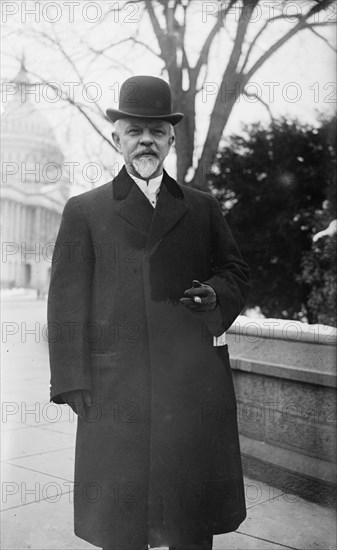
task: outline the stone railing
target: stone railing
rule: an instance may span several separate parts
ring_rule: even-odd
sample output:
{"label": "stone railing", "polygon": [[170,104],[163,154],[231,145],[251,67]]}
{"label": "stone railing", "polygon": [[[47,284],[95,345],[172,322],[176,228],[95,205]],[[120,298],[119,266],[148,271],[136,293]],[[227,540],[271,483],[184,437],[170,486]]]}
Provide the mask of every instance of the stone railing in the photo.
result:
{"label": "stone railing", "polygon": [[242,454],[295,474],[328,484],[336,481],[336,329],[320,325],[308,325],[295,321],[288,321],[273,319],[253,319],[240,316],[228,331],[227,338],[238,404],[238,416]]}

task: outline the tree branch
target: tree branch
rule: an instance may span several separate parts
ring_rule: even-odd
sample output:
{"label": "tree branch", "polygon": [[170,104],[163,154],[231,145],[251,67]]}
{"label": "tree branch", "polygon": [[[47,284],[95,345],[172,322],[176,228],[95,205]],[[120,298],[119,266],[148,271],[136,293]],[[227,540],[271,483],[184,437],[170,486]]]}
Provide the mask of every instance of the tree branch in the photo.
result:
{"label": "tree branch", "polygon": [[[67,52],[61,42],[58,38],[54,31],[54,27],[52,27],[52,31],[53,37],[44,32],[37,33],[48,41],[54,46],[56,46],[75,73],[79,81],[79,84],[84,85],[84,79],[82,75],[75,64],[73,59]],[[106,116],[97,102],[96,104],[96,108],[99,113],[104,117]],[[87,89],[86,94],[92,99]],[[69,101],[69,98],[66,100]],[[35,31],[34,32],[36,35]]]}
{"label": "tree branch", "polygon": [[265,31],[269,24],[277,20],[283,19],[283,15],[280,15],[266,21],[262,27],[257,33],[254,38],[251,42],[241,68],[239,73],[243,73],[244,70],[248,63],[251,54],[258,40],[263,33]]}
{"label": "tree branch", "polygon": [[326,38],[316,31],[314,29],[315,24],[311,25],[307,25],[307,28],[314,34],[326,43],[329,48],[335,53],[337,53],[337,49],[333,47],[330,43]]}
{"label": "tree branch", "polygon": [[187,4],[183,3],[182,2],[183,14],[183,23],[181,27],[180,28],[180,32],[181,46],[183,59],[182,60],[182,68],[187,70],[188,72],[189,78],[191,81],[191,70],[186,52],[185,45],[185,39],[187,24]]}
{"label": "tree branch", "polygon": [[[206,165],[214,155],[230,113],[235,102],[235,98],[229,101],[224,105],[222,98],[222,88],[228,84],[235,84],[235,80],[237,75],[237,66],[242,53],[242,47],[249,23],[250,16],[258,3],[259,0],[255,0],[248,3],[249,10],[249,14],[245,13],[241,11],[236,34],[229,61],[222,77],[222,81],[218,91],[213,109],[211,115],[208,131],[201,155],[199,159],[195,175],[196,180],[195,184],[202,187],[202,167]],[[242,91],[247,81],[241,77],[239,93]]]}
{"label": "tree branch", "polygon": [[247,97],[253,97],[257,99],[267,110],[273,124],[274,121],[274,118],[271,110],[267,102],[266,102],[260,97],[256,94],[254,93],[250,93],[244,90],[243,91],[242,93]]}
{"label": "tree branch", "polygon": [[[242,47],[249,23],[249,19],[245,13],[244,17],[242,11],[238,24],[237,31],[232,50],[230,58],[226,69],[225,74],[234,70],[236,71],[237,66],[242,53]],[[250,3],[250,14],[252,13],[259,1],[260,0],[255,0]]]}
{"label": "tree branch", "polygon": [[210,49],[212,45],[214,38],[221,28],[223,24],[223,20],[226,16],[229,11],[236,2],[236,0],[231,0],[226,9],[221,9],[220,13],[217,17],[217,21],[216,22],[209,33],[204,43],[195,67],[191,70],[192,74],[192,80],[196,83],[202,67],[207,61]]}
{"label": "tree branch", "polygon": [[132,41],[131,42],[133,43],[141,46],[148,50],[149,52],[157,57],[161,57],[158,53],[147,44],[144,42],[140,40],[133,37],[129,37],[120,40],[104,48],[98,49],[94,48],[90,46],[90,50],[98,56],[103,54],[107,51],[111,49],[124,43]]}
{"label": "tree branch", "polygon": [[[298,22],[291,30],[286,33],[269,48],[268,51],[263,54],[248,71],[245,76],[245,80],[249,80],[254,73],[264,64],[266,60],[270,58],[282,45],[286,43],[289,39],[300,31],[308,27],[307,19],[308,19],[315,13],[327,7],[334,1],[332,0],[323,0],[319,5],[315,5],[305,16],[300,16]],[[326,23],[312,23],[311,26],[327,26],[328,22]],[[317,6],[323,6],[320,8]]]}
{"label": "tree branch", "polygon": [[152,0],[144,0],[146,9],[147,9],[153,29],[155,33],[161,52],[161,57],[164,61],[165,59],[166,39],[164,39],[165,33],[164,29],[160,25],[153,8]]}
{"label": "tree branch", "polygon": [[[305,16],[298,14],[291,15],[294,19],[298,19],[298,23],[295,27],[296,29],[294,34],[299,30],[303,30],[298,28],[301,24],[305,25],[305,22],[316,13],[321,11],[329,7],[334,0],[322,0],[322,2],[317,4],[311,8]],[[242,75],[248,63],[251,54],[258,40],[263,33],[269,25],[271,23],[284,18],[283,14],[279,15],[267,20],[265,23],[255,36],[250,45],[242,66],[240,72]],[[329,22],[306,24],[311,27],[316,26],[327,26],[333,22]],[[285,36],[292,34],[290,30]],[[327,40],[326,39],[327,44],[332,47]],[[323,41],[325,39],[322,37]]]}
{"label": "tree branch", "polygon": [[[81,104],[77,102],[62,90],[61,91],[61,99],[67,102],[78,110],[87,121],[100,136],[106,143],[116,151],[117,150],[113,143],[104,135],[100,129],[92,119],[87,113],[84,108]],[[29,71],[29,75],[30,74],[41,81],[36,83],[36,84],[40,85],[44,85],[49,87],[53,89],[58,95],[60,91],[58,87],[42,78],[36,72]],[[108,120],[105,114],[103,119]]]}

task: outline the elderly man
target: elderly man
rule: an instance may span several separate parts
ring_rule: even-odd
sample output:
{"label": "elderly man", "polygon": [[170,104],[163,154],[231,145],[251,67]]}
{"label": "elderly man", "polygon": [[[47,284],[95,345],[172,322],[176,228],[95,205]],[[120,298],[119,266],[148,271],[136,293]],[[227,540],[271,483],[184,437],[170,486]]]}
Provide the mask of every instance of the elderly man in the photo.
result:
{"label": "elderly man", "polygon": [[243,308],[248,287],[247,270],[215,198],[208,194],[180,185],[163,170],[163,162],[174,141],[173,126],[183,118],[182,113],[172,113],[170,87],[161,79],[149,75],[129,78],[121,87],[119,109],[108,109],[107,114],[115,124],[113,136],[116,147],[124,155],[125,165],[112,182],[70,199],[65,207],[54,253],[48,307],[50,329],[51,399],[57,403],[68,403],[78,415],[75,466],[75,534],[105,550],[142,550],[162,546],[177,549],[212,549],[212,535],[235,530],[246,516],[236,416],[236,406],[227,347],[222,336]]}

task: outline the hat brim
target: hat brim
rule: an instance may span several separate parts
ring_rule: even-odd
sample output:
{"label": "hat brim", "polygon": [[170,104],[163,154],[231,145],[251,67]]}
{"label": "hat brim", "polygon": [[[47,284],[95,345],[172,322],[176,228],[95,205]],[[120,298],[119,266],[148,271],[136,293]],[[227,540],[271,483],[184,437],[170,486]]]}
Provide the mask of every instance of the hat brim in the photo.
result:
{"label": "hat brim", "polygon": [[110,109],[105,110],[107,115],[112,122],[116,122],[118,119],[129,118],[149,119],[162,120],[170,122],[173,126],[180,122],[183,119],[184,115],[183,113],[175,113],[164,115],[143,115],[126,112],[115,109]]}

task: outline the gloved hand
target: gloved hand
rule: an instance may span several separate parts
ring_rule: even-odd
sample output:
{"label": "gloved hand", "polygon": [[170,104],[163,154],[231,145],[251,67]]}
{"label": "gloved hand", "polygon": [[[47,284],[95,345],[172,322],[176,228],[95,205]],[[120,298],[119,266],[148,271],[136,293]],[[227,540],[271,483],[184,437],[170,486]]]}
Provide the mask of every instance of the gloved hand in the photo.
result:
{"label": "gloved hand", "polygon": [[85,418],[85,407],[89,407],[92,403],[90,392],[86,390],[74,390],[61,394],[61,397],[65,403],[69,405],[75,413],[81,418]]}
{"label": "gloved hand", "polygon": [[211,286],[202,283],[197,280],[193,280],[192,288],[189,289],[184,292],[184,297],[179,300],[185,306],[192,310],[203,312],[204,311],[210,311],[215,309],[217,304],[217,298],[216,294],[214,290]]}

